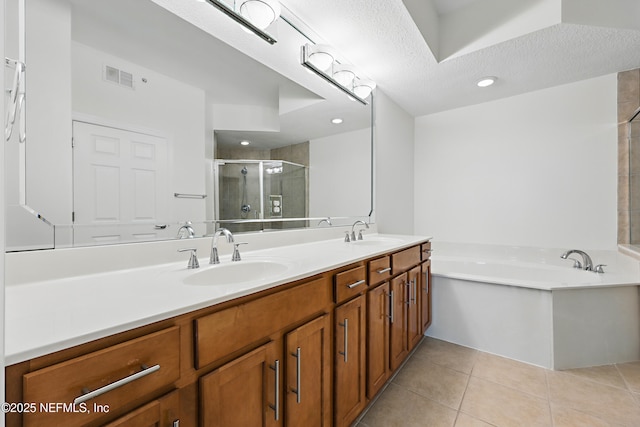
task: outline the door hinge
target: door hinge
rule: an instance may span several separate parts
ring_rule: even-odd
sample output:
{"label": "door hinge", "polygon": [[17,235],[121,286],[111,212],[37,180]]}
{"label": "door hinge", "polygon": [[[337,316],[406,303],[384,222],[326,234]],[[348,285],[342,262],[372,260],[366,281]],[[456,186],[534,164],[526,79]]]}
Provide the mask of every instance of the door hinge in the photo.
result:
{"label": "door hinge", "polygon": [[72,211],[72,216],[71,214],[72,218],[72,223],[76,222],[75,221],[75,213],[76,212]]}
{"label": "door hinge", "polygon": [[71,142],[72,148],[75,148],[75,142],[73,137],[72,136]]}

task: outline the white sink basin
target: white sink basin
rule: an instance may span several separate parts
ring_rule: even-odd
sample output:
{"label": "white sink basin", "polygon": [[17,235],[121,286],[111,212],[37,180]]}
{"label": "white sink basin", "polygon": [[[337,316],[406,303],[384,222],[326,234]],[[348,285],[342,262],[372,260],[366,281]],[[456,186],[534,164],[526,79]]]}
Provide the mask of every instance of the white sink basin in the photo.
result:
{"label": "white sink basin", "polygon": [[350,244],[361,246],[373,246],[402,243],[401,239],[381,237],[374,237],[376,236],[368,237],[365,235],[363,240],[358,240],[350,242]]}
{"label": "white sink basin", "polygon": [[195,272],[184,279],[183,282],[190,285],[209,286],[230,285],[268,279],[273,279],[286,273],[289,269],[290,265],[283,262],[270,260],[241,260],[243,261],[229,262],[205,267],[200,271]]}

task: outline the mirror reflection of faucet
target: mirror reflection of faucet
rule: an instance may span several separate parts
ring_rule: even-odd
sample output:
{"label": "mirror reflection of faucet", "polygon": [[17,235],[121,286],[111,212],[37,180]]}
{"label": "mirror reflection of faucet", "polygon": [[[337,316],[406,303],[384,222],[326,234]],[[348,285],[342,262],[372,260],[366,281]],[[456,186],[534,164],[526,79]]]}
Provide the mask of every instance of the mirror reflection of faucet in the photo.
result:
{"label": "mirror reflection of faucet", "polygon": [[192,226],[192,221],[188,221],[178,229],[177,237],[181,239],[190,238],[194,238],[195,236],[195,232]]}

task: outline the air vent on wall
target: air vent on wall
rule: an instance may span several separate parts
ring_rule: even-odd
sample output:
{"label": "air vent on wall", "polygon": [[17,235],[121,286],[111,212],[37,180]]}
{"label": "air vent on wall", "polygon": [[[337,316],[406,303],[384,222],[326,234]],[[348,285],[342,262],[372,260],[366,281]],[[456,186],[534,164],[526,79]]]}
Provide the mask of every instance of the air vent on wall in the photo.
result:
{"label": "air vent on wall", "polygon": [[104,80],[115,83],[128,88],[134,89],[134,82],[133,75],[130,73],[111,66],[105,65],[103,72],[103,76]]}

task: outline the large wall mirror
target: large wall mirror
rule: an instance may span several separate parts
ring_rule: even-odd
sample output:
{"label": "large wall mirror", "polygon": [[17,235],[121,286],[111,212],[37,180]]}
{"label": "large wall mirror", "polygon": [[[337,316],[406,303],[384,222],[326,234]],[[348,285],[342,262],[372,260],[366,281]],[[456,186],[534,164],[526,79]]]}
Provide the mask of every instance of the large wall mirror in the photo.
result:
{"label": "large wall mirror", "polygon": [[[25,84],[27,96],[18,117],[26,122],[26,142],[19,142],[21,132],[14,132],[8,144],[6,157],[7,251],[176,239],[181,226],[189,221],[196,237],[210,234],[221,225],[238,232],[319,226],[321,218],[330,217],[332,225],[348,224],[370,216],[372,209],[372,96],[367,106],[355,102],[300,66],[300,47],[309,41],[298,27],[279,19],[272,30],[279,42],[272,46],[248,33],[206,2],[162,0],[8,0],[6,54],[26,62]],[[4,84],[9,88],[13,73]]]}

